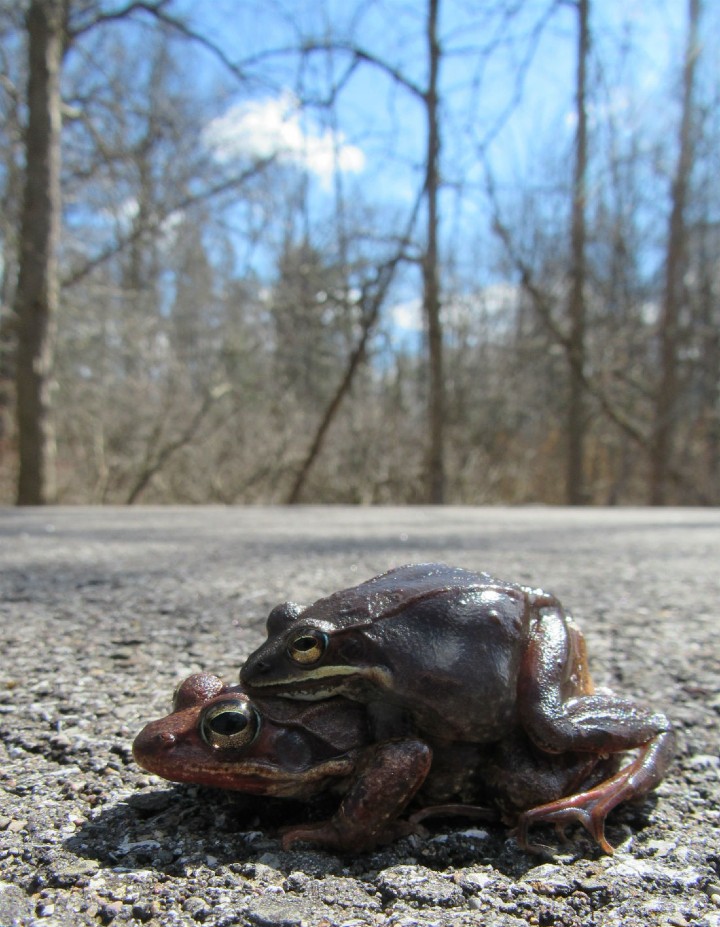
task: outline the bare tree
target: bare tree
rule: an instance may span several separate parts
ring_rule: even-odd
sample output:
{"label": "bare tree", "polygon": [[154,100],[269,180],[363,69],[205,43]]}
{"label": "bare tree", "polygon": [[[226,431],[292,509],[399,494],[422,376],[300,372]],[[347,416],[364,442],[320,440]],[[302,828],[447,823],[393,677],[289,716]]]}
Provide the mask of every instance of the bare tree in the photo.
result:
{"label": "bare tree", "polygon": [[438,33],[439,0],[428,0],[426,31],[428,74],[427,86],[423,95],[427,126],[424,191],[426,199],[427,219],[426,241],[422,259],[423,287],[423,308],[426,322],[428,345],[428,386],[429,392],[428,427],[428,502],[439,505],[445,501],[445,420],[446,392],[443,357],[444,353],[439,272],[439,253],[438,248],[439,226],[438,197],[441,183],[440,167],[439,78],[441,55]]}
{"label": "bare tree", "polygon": [[357,65],[364,64],[380,70],[396,85],[402,88],[423,106],[426,128],[422,191],[426,212],[426,232],[419,259],[422,275],[422,302],[427,338],[427,372],[426,479],[425,502],[442,503],[445,498],[445,421],[446,387],[443,358],[443,342],[439,246],[439,195],[442,184],[440,168],[441,137],[440,120],[440,67],[443,53],[439,37],[440,0],[427,0],[424,22],[424,36],[427,77],[425,84],[417,82],[391,61],[358,43],[341,40],[306,41],[303,46],[306,53],[337,50],[349,55],[351,63],[339,86],[330,96],[334,103],[340,89]]}
{"label": "bare tree", "polygon": [[575,505],[587,502],[584,468],[585,435],[587,426],[585,405],[586,269],[586,208],[588,153],[586,96],[587,64],[590,42],[589,19],[589,0],[577,0],[578,30],[576,85],[576,112],[577,124],[571,210],[571,250],[567,348],[569,388],[568,393],[566,493],[568,504]]}
{"label": "bare tree", "polygon": [[678,373],[679,321],[681,308],[685,299],[683,278],[687,254],[686,212],[690,179],[693,166],[693,118],[696,66],[699,52],[698,33],[701,10],[701,0],[688,0],[688,25],[683,67],[681,116],[678,133],[678,150],[671,192],[671,204],[667,237],[664,285],[659,331],[659,356],[660,372],[655,401],[653,432],[650,451],[650,469],[649,502],[654,505],[661,505],[669,501],[667,497],[678,403]]}
{"label": "bare tree", "polygon": [[55,493],[54,466],[54,438],[50,416],[50,397],[54,331],[58,301],[58,271],[57,250],[60,232],[60,166],[62,125],[60,79],[66,35],[67,0],[32,0],[27,11],[28,69],[26,156],[18,282],[15,298],[17,325],[16,392],[19,446],[18,504],[35,505],[53,501]]}
{"label": "bare tree", "polygon": [[[25,136],[25,173],[18,267],[18,280],[14,303],[17,338],[15,364],[16,400],[19,459],[17,498],[19,504],[43,504],[54,500],[56,488],[54,439],[50,401],[56,319],[59,295],[58,254],[62,204],[60,172],[62,119],[61,76],[65,53],[76,39],[99,25],[136,14],[151,15],[184,36],[199,42],[219,56],[236,75],[241,71],[226,61],[215,45],[185,27],[182,21],[167,15],[168,0],[130,2],[115,11],[104,12],[99,4],[90,3],[73,7],[70,0],[30,0],[26,18],[26,35],[28,52],[27,125]],[[78,14],[71,24],[70,12]]]}
{"label": "bare tree", "polygon": [[362,310],[360,337],[347,358],[345,370],[323,414],[307,453],[298,471],[287,499],[289,504],[299,503],[310,471],[320,454],[327,435],[343,401],[350,391],[359,368],[367,356],[368,343],[379,321],[380,314],[398,266],[405,257],[405,252],[416,220],[418,201],[411,215],[406,233],[400,240],[392,257],[378,268],[374,278],[364,282],[358,301]]}

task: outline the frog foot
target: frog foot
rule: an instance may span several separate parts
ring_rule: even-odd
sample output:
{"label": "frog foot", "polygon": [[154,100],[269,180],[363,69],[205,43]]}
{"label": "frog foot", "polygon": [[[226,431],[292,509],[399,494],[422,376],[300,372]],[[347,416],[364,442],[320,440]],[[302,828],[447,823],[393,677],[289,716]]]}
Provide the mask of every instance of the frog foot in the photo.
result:
{"label": "frog foot", "polygon": [[559,837],[564,843],[568,840],[564,829],[571,822],[580,823],[601,847],[604,852],[610,855],[614,854],[614,848],[605,837],[605,820],[609,809],[605,808],[602,798],[592,796],[597,789],[568,798],[556,801],[529,810],[520,815],[515,832],[518,845],[526,852],[544,854],[550,848],[528,841],[528,830],[533,824],[542,823],[553,824]]}
{"label": "frog foot", "polygon": [[589,790],[544,804],[521,813],[517,823],[516,836],[519,846],[531,852],[543,849],[528,842],[528,829],[536,823],[552,823],[560,835],[564,837],[564,827],[573,821],[581,824],[607,854],[613,855],[614,849],[605,836],[605,822],[608,814],[620,803],[643,795],[656,785],[667,758],[673,749],[674,739],[671,731],[659,735],[643,746],[636,757],[613,776]]}
{"label": "frog foot", "polygon": [[397,839],[417,833],[418,828],[408,822],[396,821],[389,823],[380,831],[361,832],[357,829],[340,827],[331,819],[323,822],[293,826],[281,830],[281,845],[284,850],[288,850],[298,843],[304,843],[318,846],[328,850],[343,853],[356,853],[369,851],[380,845],[392,842]]}
{"label": "frog foot", "polygon": [[283,850],[289,850],[297,843],[303,843],[321,846],[325,848],[344,851],[348,849],[345,844],[341,834],[331,821],[326,821],[313,824],[308,824],[293,826],[281,829],[280,837]]}

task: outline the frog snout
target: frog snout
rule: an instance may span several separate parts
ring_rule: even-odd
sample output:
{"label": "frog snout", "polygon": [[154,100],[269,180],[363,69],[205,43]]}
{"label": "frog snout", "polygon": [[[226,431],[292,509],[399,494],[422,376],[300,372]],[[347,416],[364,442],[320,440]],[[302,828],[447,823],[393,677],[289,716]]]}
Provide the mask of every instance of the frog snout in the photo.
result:
{"label": "frog snout", "polygon": [[257,676],[265,676],[271,671],[271,663],[266,659],[256,657],[248,660],[242,668],[240,674],[241,683],[251,684]]}
{"label": "frog snout", "polygon": [[160,755],[173,747],[177,740],[176,734],[166,730],[158,730],[156,724],[152,723],[142,729],[133,742],[133,756],[137,763],[146,770],[152,771],[153,762]]}

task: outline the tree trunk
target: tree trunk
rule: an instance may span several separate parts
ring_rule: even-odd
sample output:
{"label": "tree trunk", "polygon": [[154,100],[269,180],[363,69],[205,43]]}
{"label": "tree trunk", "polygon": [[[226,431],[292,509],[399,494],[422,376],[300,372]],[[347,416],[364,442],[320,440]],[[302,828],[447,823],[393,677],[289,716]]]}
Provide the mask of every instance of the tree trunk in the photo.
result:
{"label": "tree trunk", "polygon": [[569,325],[567,350],[569,366],[569,386],[567,428],[566,498],[569,505],[587,504],[584,468],[584,452],[587,424],[585,404],[585,350],[586,308],[585,301],[586,249],[587,122],[586,103],[586,69],[590,43],[589,26],[589,0],[578,0],[578,40],[576,90],[576,105],[577,127],[571,221],[571,261],[568,312]]}
{"label": "tree trunk", "polygon": [[445,388],[443,364],[443,341],[438,264],[438,195],[440,184],[439,165],[440,141],[438,107],[438,76],[441,52],[437,35],[439,0],[429,0],[427,27],[427,40],[429,67],[429,77],[425,99],[427,122],[427,143],[425,189],[427,208],[427,242],[422,264],[423,278],[423,305],[428,340],[429,396],[428,416],[429,420],[427,490],[428,502],[439,505],[445,501]]}
{"label": "tree trunk", "polygon": [[702,248],[698,323],[702,333],[700,345],[700,394],[702,430],[704,440],[702,481],[708,505],[720,505],[720,408],[718,404],[718,385],[720,381],[720,293],[720,284],[716,272],[716,254],[712,244],[717,241],[714,228],[710,227],[704,231],[711,241]]}
{"label": "tree trunk", "polygon": [[678,143],[678,157],[671,192],[671,208],[668,231],[664,286],[659,332],[660,377],[655,400],[655,414],[650,450],[650,475],[649,502],[653,505],[666,505],[670,471],[678,392],[678,352],[679,318],[683,297],[683,278],[686,259],[686,237],[685,214],[689,183],[693,161],[692,117],[700,12],[700,0],[688,0],[688,30],[683,69],[683,88],[682,109]]}
{"label": "tree trunk", "polygon": [[58,300],[57,249],[61,222],[60,163],[61,103],[60,78],[65,32],[65,10],[63,0],[32,0],[26,18],[28,43],[28,122],[26,136],[26,161],[18,281],[15,303],[18,332],[16,372],[16,391],[19,455],[19,467],[17,501],[19,505],[37,505],[53,501],[55,493],[54,438],[50,417],[50,381],[53,357],[54,326]]}

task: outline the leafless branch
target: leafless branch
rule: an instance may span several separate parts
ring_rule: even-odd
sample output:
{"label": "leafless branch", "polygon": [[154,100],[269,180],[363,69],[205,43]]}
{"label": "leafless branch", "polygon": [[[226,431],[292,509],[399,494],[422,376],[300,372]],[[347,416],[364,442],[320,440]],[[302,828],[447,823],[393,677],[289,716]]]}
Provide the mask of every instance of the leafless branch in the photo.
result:
{"label": "leafless branch", "polygon": [[240,174],[224,180],[197,193],[189,194],[168,207],[151,225],[143,225],[133,228],[131,232],[115,241],[69,274],[62,281],[62,286],[66,288],[74,286],[103,264],[148,233],[157,232],[165,221],[172,215],[240,186],[269,166],[275,159],[275,155],[255,163]]}
{"label": "leafless branch", "polygon": [[162,426],[162,421],[158,422],[150,439],[147,443],[145,462],[132,487],[126,499],[126,505],[134,504],[151,481],[165,466],[175,453],[191,443],[212,406],[229,391],[230,386],[225,385],[209,390],[205,395],[200,405],[184,430],[175,438],[169,441],[158,449],[157,446],[160,441]]}
{"label": "leafless branch", "polygon": [[356,372],[365,357],[369,339],[377,323],[382,306],[397,269],[403,259],[417,220],[424,194],[422,190],[417,198],[406,226],[406,230],[395,252],[390,259],[380,266],[373,280],[366,283],[361,294],[360,301],[364,308],[361,335],[347,362],[345,372],[322,417],[308,451],[299,469],[287,500],[289,504],[295,504],[300,501],[301,495],[309,473],[322,448],[325,438],[345,396],[349,391]]}
{"label": "leafless branch", "polygon": [[[512,236],[500,216],[500,210],[494,186],[488,172],[487,191],[493,213],[493,228],[501,242],[520,279],[521,287],[530,299],[541,320],[555,341],[563,348],[570,363],[574,361],[570,340],[553,315],[551,302],[546,292],[537,283],[532,269],[519,253],[512,240]],[[590,379],[582,368],[578,372],[585,391],[596,401],[603,412],[621,431],[643,448],[647,447],[648,437],[638,425],[632,421],[613,405],[606,394],[597,383]]]}
{"label": "leafless branch", "polygon": [[245,80],[247,76],[245,68],[240,64],[231,60],[220,46],[176,16],[172,16],[165,10],[173,0],[158,0],[154,3],[147,0],[133,0],[123,6],[97,15],[87,22],[70,30],[71,39],[75,39],[100,25],[129,18],[138,13],[145,13],[167,26],[181,36],[201,46],[220,62],[227,71],[240,80]]}
{"label": "leafless branch", "polygon": [[426,96],[426,91],[408,77],[400,70],[362,46],[343,40],[338,41],[322,40],[308,40],[302,44],[301,52],[305,54],[320,52],[338,51],[349,55],[355,64],[360,63],[366,63],[371,65],[384,73],[395,82],[402,86],[418,99],[424,100]]}

